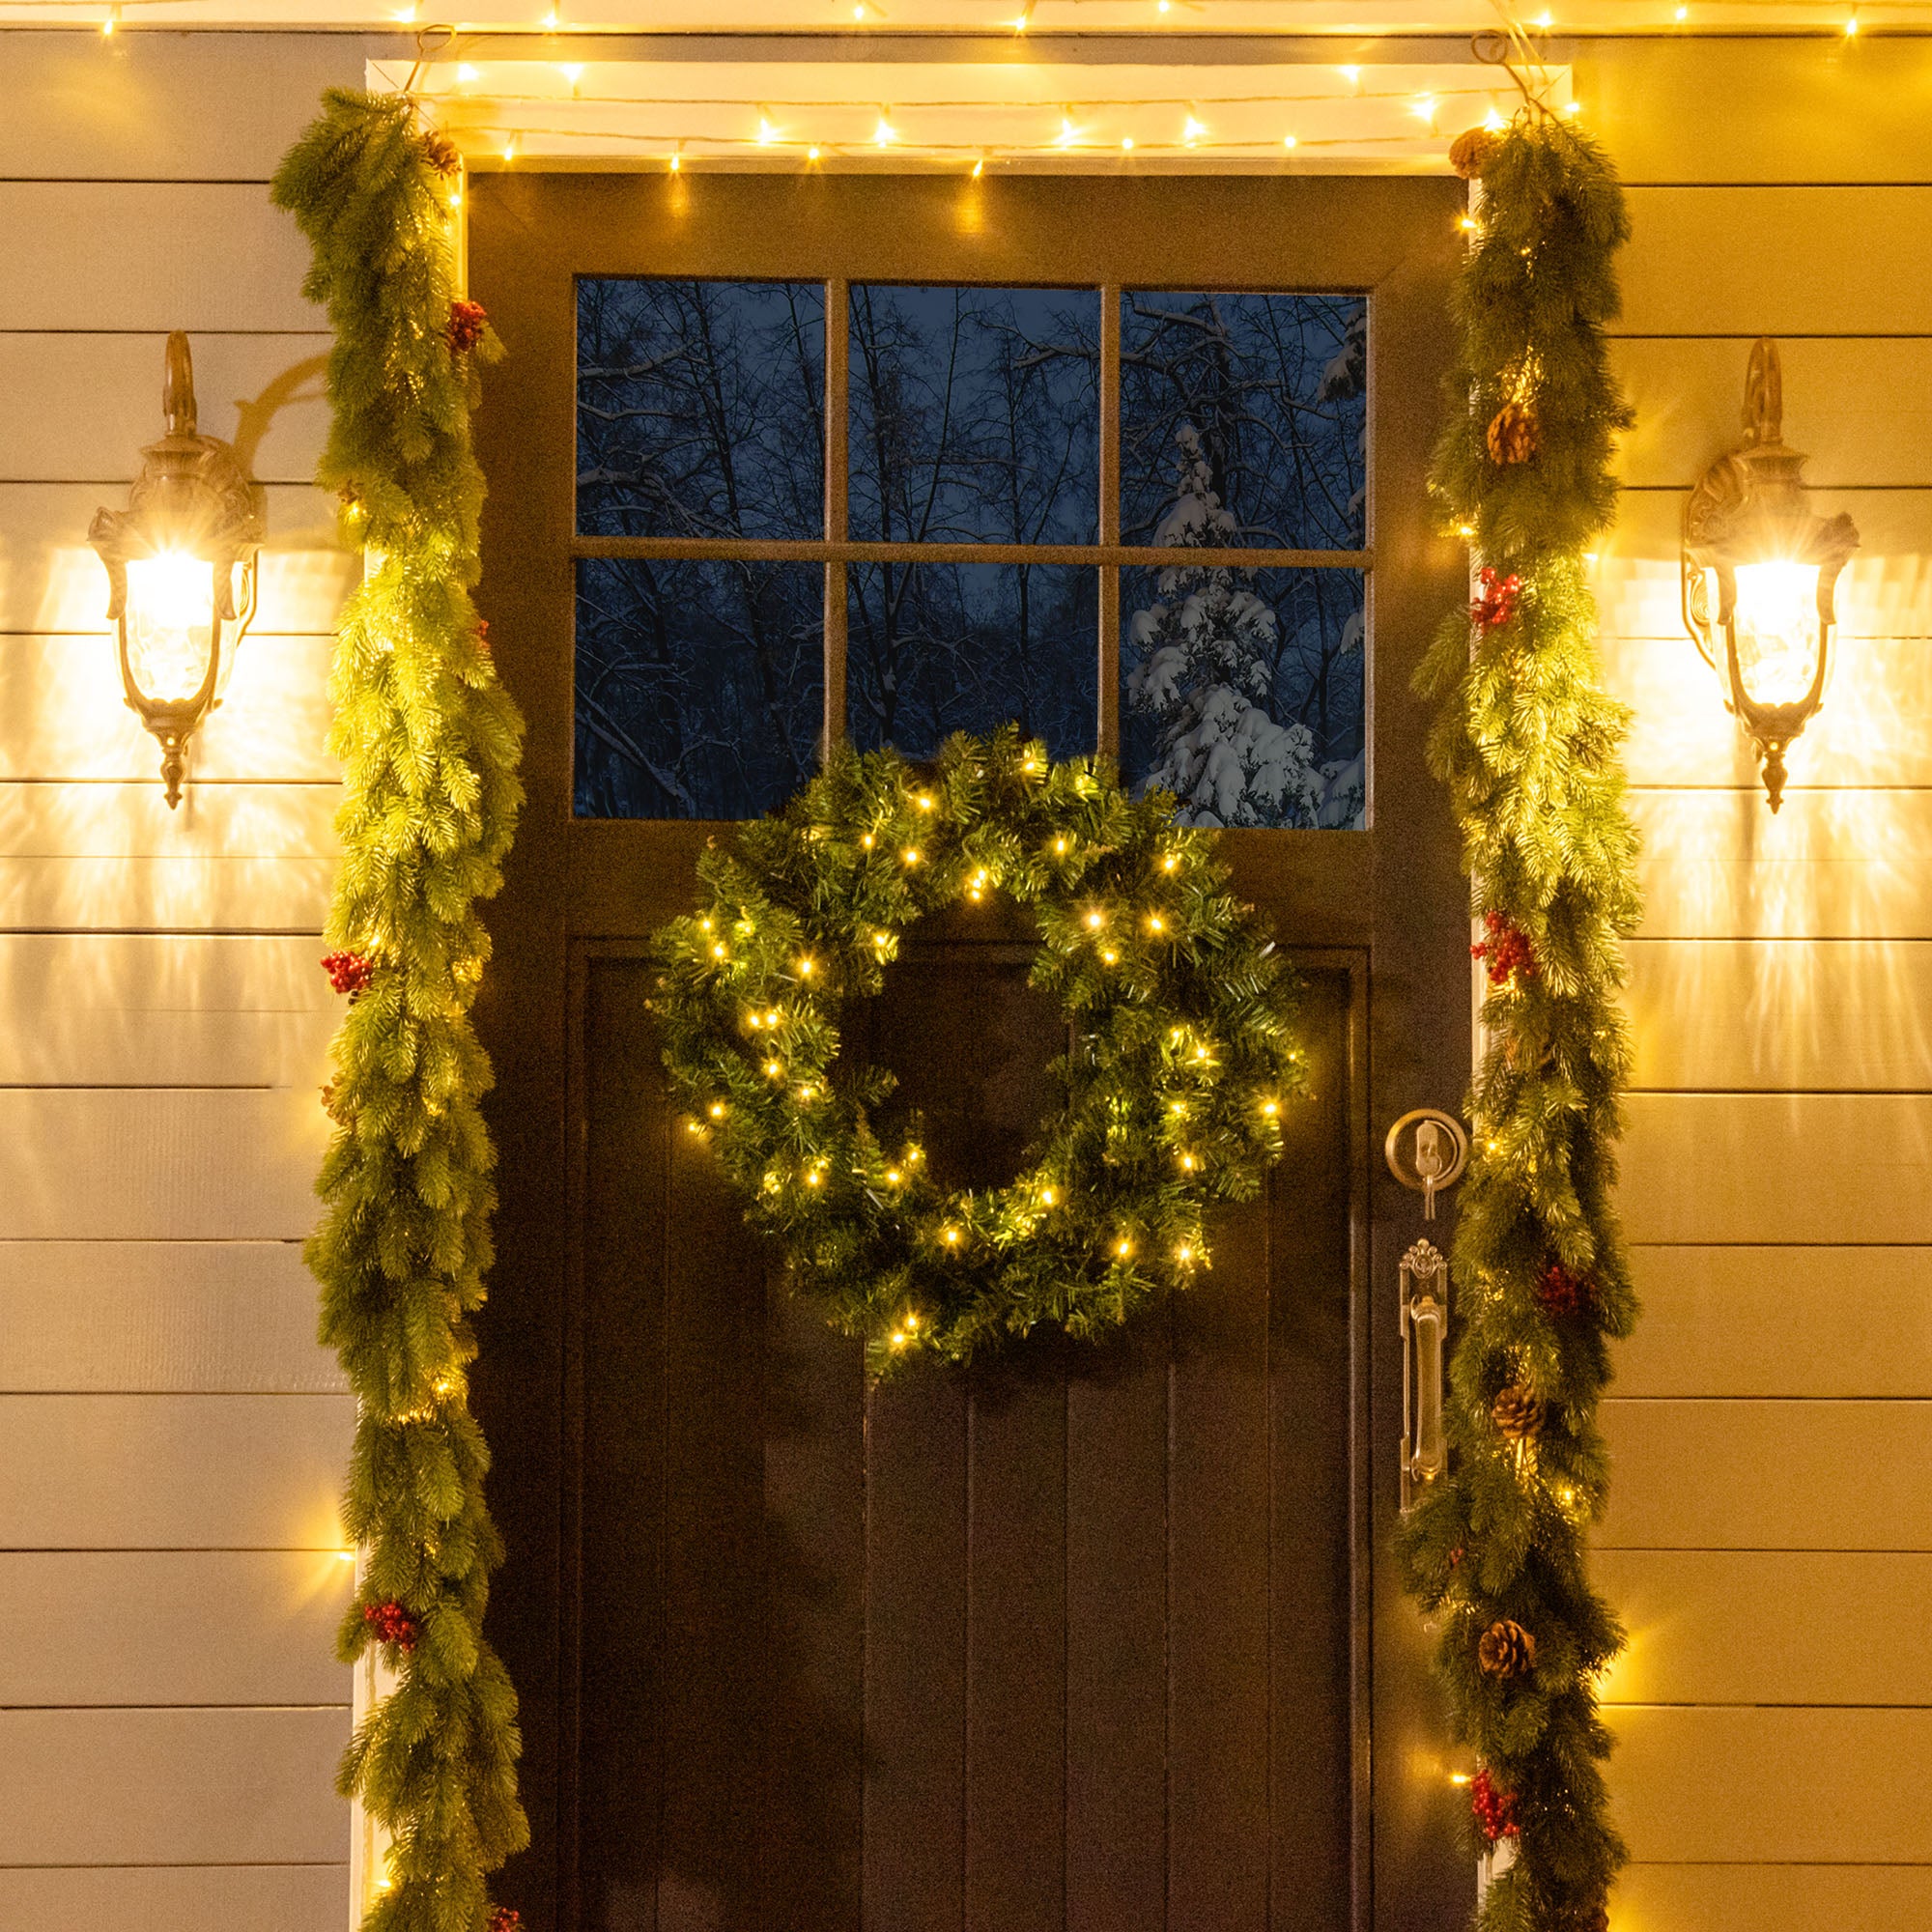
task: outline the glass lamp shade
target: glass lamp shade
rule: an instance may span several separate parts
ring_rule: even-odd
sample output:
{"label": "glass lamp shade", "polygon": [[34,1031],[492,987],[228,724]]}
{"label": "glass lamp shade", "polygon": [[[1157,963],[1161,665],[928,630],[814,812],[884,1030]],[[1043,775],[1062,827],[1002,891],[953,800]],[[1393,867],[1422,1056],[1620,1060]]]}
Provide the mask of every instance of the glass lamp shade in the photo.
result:
{"label": "glass lamp shade", "polygon": [[183,552],[165,552],[151,557],[131,559],[127,563],[128,596],[123,619],[128,674],[151,702],[179,705],[191,701],[206,681],[213,662],[219,671],[220,620],[217,616],[215,568],[207,561]]}
{"label": "glass lamp shade", "polygon": [[126,511],[99,510],[89,537],[106,569],[111,589],[107,616],[116,627],[124,697],[162,747],[162,775],[170,807],[180,804],[188,742],[209,710],[219,701],[238,645],[253,615],[262,524],[258,495],[229,444],[197,432],[191,364],[186,337],[178,331],[168,338],[163,401],[167,434],[147,449]]}
{"label": "glass lamp shade", "polygon": [[[1750,701],[1757,706],[1784,706],[1804,700],[1817,677],[1827,631],[1818,610],[1818,564],[1775,560],[1737,566],[1727,653],[1735,651],[1739,677]],[[1711,572],[1711,609],[1720,608],[1716,570]]]}

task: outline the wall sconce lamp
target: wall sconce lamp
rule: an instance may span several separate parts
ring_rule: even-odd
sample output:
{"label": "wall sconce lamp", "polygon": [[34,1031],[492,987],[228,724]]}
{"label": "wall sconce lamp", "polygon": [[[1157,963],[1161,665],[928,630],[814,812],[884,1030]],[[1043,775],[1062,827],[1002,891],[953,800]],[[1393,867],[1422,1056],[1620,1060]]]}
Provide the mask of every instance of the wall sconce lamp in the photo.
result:
{"label": "wall sconce lamp", "polygon": [[1772,812],[1779,810],[1786,776],[1785,753],[1820,707],[1827,679],[1836,580],[1861,540],[1850,518],[1842,513],[1828,520],[1812,513],[1802,474],[1805,457],[1785,445],[1781,437],[1781,366],[1776,343],[1761,337],[1752,349],[1747,377],[1743,445],[1714,463],[1694,488],[1686,508],[1682,560],[1684,619],[1701,653],[1722,680],[1726,703],[1756,749]]}
{"label": "wall sconce lamp", "polygon": [[162,747],[161,773],[170,809],[181,802],[187,743],[209,711],[218,704],[237,647],[255,614],[259,550],[264,531],[260,496],[229,443],[198,433],[190,351],[186,333],[175,330],[167,337],[162,403],[166,434],[147,447],[126,511],[97,510],[88,536],[110,577],[109,618],[116,624],[125,699]]}

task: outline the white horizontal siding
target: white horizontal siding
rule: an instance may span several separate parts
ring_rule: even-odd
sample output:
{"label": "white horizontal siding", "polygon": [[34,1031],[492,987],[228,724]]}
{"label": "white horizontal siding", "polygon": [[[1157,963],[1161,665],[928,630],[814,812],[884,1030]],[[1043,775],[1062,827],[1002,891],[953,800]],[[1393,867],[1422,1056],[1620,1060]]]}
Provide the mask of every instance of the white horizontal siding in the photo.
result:
{"label": "white horizontal siding", "polygon": [[[360,562],[337,547],[334,504],[309,483],[327,422],[320,383],[325,319],[299,293],[307,246],[267,197],[267,179],[328,84],[360,84],[364,49],[355,36],[0,33],[0,1924],[47,1931],[337,1932],[348,1913],[348,1816],[332,1781],[349,1728],[350,1674],[333,1661],[333,1634],[353,1585],[337,1517],[354,1407],[316,1335],[315,1289],[299,1262],[327,1124],[317,1095],[340,1005],[316,965],[334,860],[335,768],[327,753],[328,634]],[[100,567],[85,541],[95,508],[118,503],[159,417],[163,336],[192,331],[201,428],[235,441],[265,489],[269,531],[257,624],[193,753],[183,809],[162,804],[156,746],[120,700]]]}

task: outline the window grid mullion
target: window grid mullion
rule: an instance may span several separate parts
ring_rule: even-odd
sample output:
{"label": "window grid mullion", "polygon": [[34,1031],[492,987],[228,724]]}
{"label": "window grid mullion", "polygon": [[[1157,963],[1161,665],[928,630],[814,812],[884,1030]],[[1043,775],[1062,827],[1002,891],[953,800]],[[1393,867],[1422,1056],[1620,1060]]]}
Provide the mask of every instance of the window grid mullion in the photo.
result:
{"label": "window grid mullion", "polygon": [[[825,287],[825,537],[829,544],[844,544],[849,538],[849,465],[848,437],[849,369],[849,284],[842,278],[830,278]],[[845,563],[835,554],[824,562],[823,661],[824,721],[821,747],[822,761],[848,736],[846,681],[848,599]]]}
{"label": "window grid mullion", "polygon": [[[1102,546],[1120,545],[1120,461],[1121,285],[1105,282],[1100,289],[1099,357],[1099,444],[1098,455],[1099,540]],[[1105,561],[1098,566],[1097,608],[1097,698],[1096,750],[1101,759],[1117,767],[1120,755],[1120,565]]]}

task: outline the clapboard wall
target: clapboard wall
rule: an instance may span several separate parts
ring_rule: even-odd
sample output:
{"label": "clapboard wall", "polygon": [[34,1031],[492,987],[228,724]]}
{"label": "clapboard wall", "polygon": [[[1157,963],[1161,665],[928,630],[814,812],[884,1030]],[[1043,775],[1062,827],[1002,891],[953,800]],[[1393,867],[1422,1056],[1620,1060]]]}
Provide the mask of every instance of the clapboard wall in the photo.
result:
{"label": "clapboard wall", "polygon": [[[1637,1060],[1622,1199],[1646,1313],[1607,1405],[1617,1471],[1599,1570],[1634,1637],[1608,1689],[1621,1746],[1613,1775],[1635,1862],[1615,1901],[1618,1932],[1862,1932],[1932,1923],[1932,1522],[1922,1478],[1932,1444],[1932,43],[1810,41],[1579,45],[1577,89],[1629,182],[1634,224],[1616,361],[1639,416],[1621,458],[1629,496],[1599,567],[1608,678],[1636,712],[1630,751],[1648,911],[1631,958]],[[1841,658],[1824,711],[1798,746],[1782,813],[1768,813],[1745,745],[1680,625],[1676,554],[1685,491],[1707,461],[1737,441],[1747,352],[1760,331],[1782,342],[1787,440],[1807,452],[1821,509],[1850,511],[1865,543],[1840,588]]]}
{"label": "clapboard wall", "polygon": [[[318,1102],[334,1001],[316,961],[332,864],[336,773],[324,749],[328,628],[355,562],[333,548],[331,507],[308,486],[322,434],[320,317],[299,296],[304,244],[266,198],[267,176],[328,82],[359,82],[363,47],[353,38],[0,33],[0,1925],[48,1932],[338,1932],[348,1917],[348,1817],[331,1781],[349,1728],[349,1673],[332,1662],[332,1630],[350,1592],[336,1508],[353,1412],[332,1361],[315,1344],[314,1290],[298,1257],[327,1124]],[[156,747],[119,698],[99,566],[84,543],[95,505],[122,502],[141,445],[158,435],[163,333],[191,330],[203,428],[241,441],[268,489],[270,538],[261,613],[173,813],[156,781]]]}
{"label": "clapboard wall", "polygon": [[[351,36],[0,33],[0,1926],[334,1932],[348,1912],[348,1819],[329,1788],[350,1693],[328,1645],[349,1586],[334,1514],[351,1405],[313,1338],[313,1298],[298,1256],[326,1123],[316,1103],[332,1007],[314,958],[331,864],[335,774],[323,749],[328,624],[354,569],[307,480],[321,434],[318,317],[298,297],[303,250],[263,185],[325,83],[360,80],[364,44]],[[1932,1921],[1932,1822],[1917,1795],[1932,1778],[1932,1521],[1919,1495],[1932,1435],[1932,43],[1578,42],[1577,87],[1631,183],[1635,228],[1617,358],[1641,415],[1623,456],[1631,495],[1599,567],[1609,677],[1637,712],[1631,753],[1650,912],[1632,957],[1638,1060],[1624,1200],[1648,1312],[1609,1407],[1619,1473],[1599,1564],[1635,1636],[1608,1690],[1622,1745],[1614,1778],[1636,1862],[1615,1902],[1618,1932],[1875,1932]],[[1832,506],[1851,509],[1866,542],[1842,589],[1842,666],[1776,821],[1676,615],[1676,532],[1685,488],[1735,433],[1748,341],[1763,329],[1784,340],[1788,428]],[[265,608],[176,814],[161,803],[152,744],[119,702],[86,525],[157,429],[161,332],[193,329],[204,424],[241,440],[270,490]]]}

